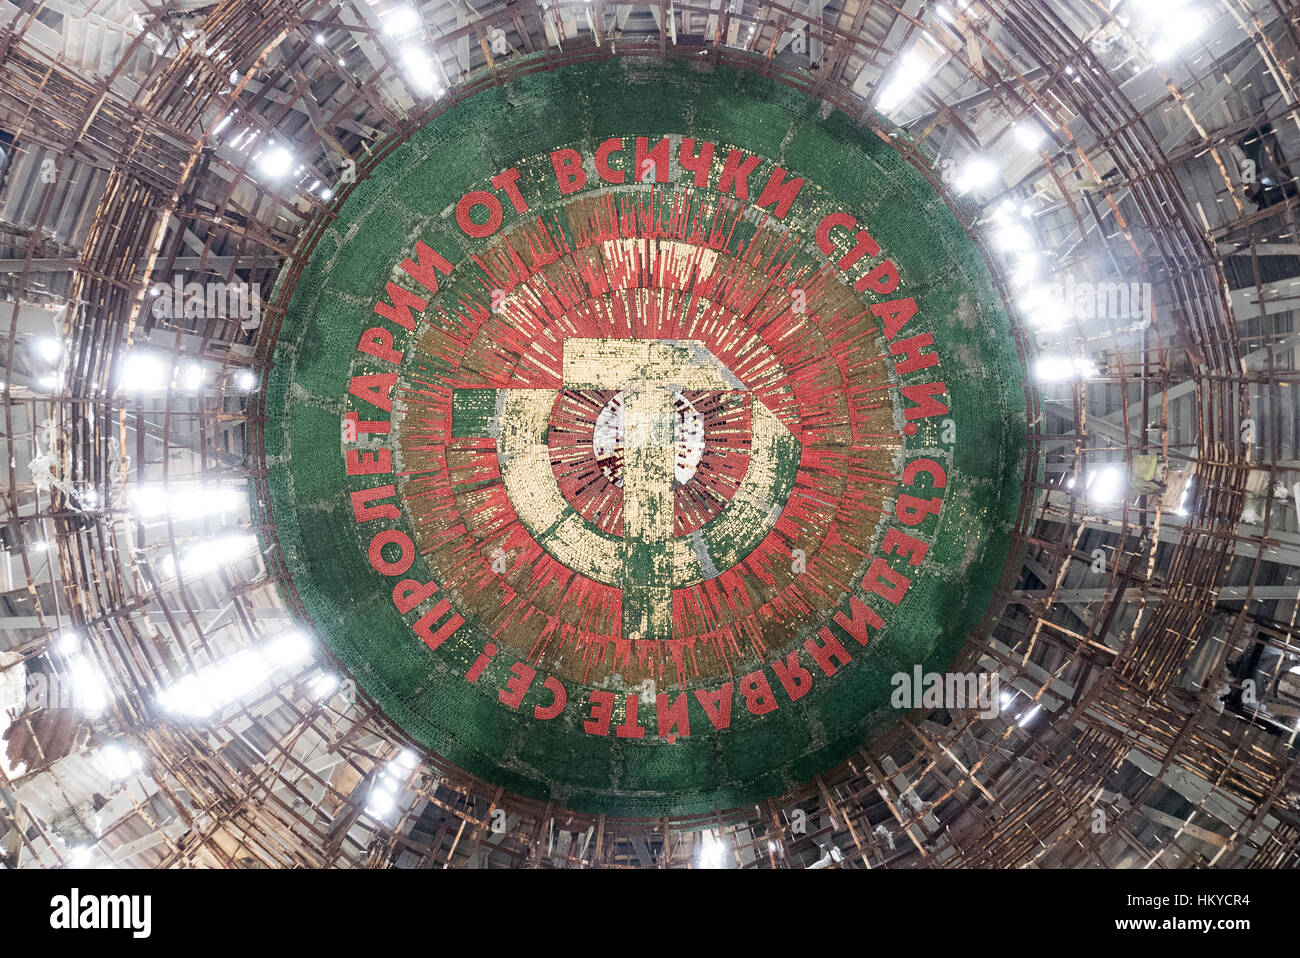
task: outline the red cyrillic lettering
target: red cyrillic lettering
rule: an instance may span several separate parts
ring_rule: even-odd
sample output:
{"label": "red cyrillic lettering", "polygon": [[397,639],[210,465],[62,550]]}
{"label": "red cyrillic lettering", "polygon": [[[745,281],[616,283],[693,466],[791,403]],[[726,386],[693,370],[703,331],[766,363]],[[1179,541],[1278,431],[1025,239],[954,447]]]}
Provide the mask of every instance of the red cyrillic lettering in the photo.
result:
{"label": "red cyrillic lettering", "polygon": [[785,664],[778,658],[773,663],[774,671],[791,701],[795,701],[810,691],[812,679],[811,672],[799,664],[799,654],[797,650],[788,654]]}
{"label": "red cyrillic lettering", "polygon": [[[492,235],[501,225],[503,218],[503,212],[500,202],[493,194],[480,190],[475,190],[467,193],[458,201],[456,209],[457,224],[466,235],[475,238],[484,238]],[[477,224],[470,218],[470,210],[480,206],[487,207],[489,215],[485,224]]]}
{"label": "red cyrillic lettering", "polygon": [[747,159],[741,159],[745,156],[741,151],[732,149],[729,153],[720,177],[718,185],[718,192],[723,193],[733,192],[737,198],[745,200],[749,198],[747,182],[748,175],[758,166],[761,159],[757,156],[752,156]]}
{"label": "red cyrillic lettering", "polygon": [[612,692],[601,690],[592,690],[589,695],[588,700],[592,707],[589,719],[583,725],[585,733],[604,736],[609,734],[615,696]]}
{"label": "red cyrillic lettering", "polygon": [[901,395],[915,404],[905,409],[905,417],[908,421],[945,414],[949,411],[947,405],[931,397],[942,394],[946,391],[946,382],[936,382],[902,387]]}
{"label": "red cyrillic lettering", "polygon": [[478,679],[486,669],[491,659],[498,651],[498,647],[493,642],[489,642],[484,645],[484,651],[477,658],[466,674],[467,681],[471,683],[476,683]]}
{"label": "red cyrillic lettering", "polygon": [[391,484],[351,492],[351,500],[356,521],[363,522],[381,518],[400,518],[400,513],[398,507],[392,504],[386,504],[379,506],[370,505],[376,500],[395,496],[395,486]]}
{"label": "red cyrillic lettering", "polygon": [[452,270],[452,264],[422,241],[417,241],[416,248],[417,262],[408,258],[402,262],[401,267],[410,277],[418,282],[432,294],[437,294],[439,287],[437,272],[448,276]]}
{"label": "red cyrillic lettering", "polygon": [[516,185],[520,175],[518,168],[512,167],[492,177],[490,181],[493,186],[505,192],[516,212],[522,214],[528,212],[528,207]]}
{"label": "red cyrillic lettering", "polygon": [[690,737],[689,713],[689,697],[685,692],[673,699],[666,693],[661,692],[656,695],[657,731],[658,737],[665,738],[679,728],[681,737]]}
{"label": "red cyrillic lettering", "polygon": [[436,593],[439,586],[432,580],[426,583],[422,583],[414,579],[403,579],[396,584],[392,592],[392,599],[400,614],[405,615]]}
{"label": "red cyrillic lettering", "polygon": [[805,181],[802,177],[792,179],[787,182],[783,182],[787,171],[777,166],[762,191],[756,204],[760,209],[772,204],[776,204],[772,211],[777,218],[785,218]]}
{"label": "red cyrillic lettering", "polygon": [[855,265],[864,257],[873,258],[881,252],[880,248],[867,231],[863,230],[857,233],[855,246],[850,250],[838,261],[837,265],[842,271],[847,271]]}
{"label": "red cyrillic lettering", "polygon": [[815,637],[810,637],[803,645],[804,649],[809,653],[826,676],[833,676],[838,670],[836,660],[841,666],[850,664],[851,659],[848,652],[828,628],[822,627],[816,635],[822,639],[822,644],[818,645]]}
{"label": "red cyrillic lettering", "polygon": [[900,280],[899,274],[893,261],[887,259],[875,267],[855,284],[855,289],[860,292],[872,291],[880,295],[887,295],[895,291],[898,287]]}
{"label": "red cyrillic lettering", "polygon": [[635,145],[635,167],[634,182],[643,182],[644,165],[647,160],[652,163],[656,182],[663,183],[669,180],[670,144],[667,137],[662,138],[653,149],[647,152],[648,138],[644,137],[637,137]]}
{"label": "red cyrillic lettering", "polygon": [[408,330],[413,330],[415,326],[415,319],[411,311],[423,312],[428,305],[427,300],[393,282],[388,282],[385,289],[390,302],[379,301],[374,308],[375,313]]}
{"label": "red cyrillic lettering", "polygon": [[536,675],[536,670],[522,662],[516,662],[511,668],[512,677],[508,679],[504,689],[499,690],[498,696],[500,702],[514,709],[518,708]]}
{"label": "red cyrillic lettering", "polygon": [[900,602],[910,585],[910,579],[891,568],[884,559],[875,558],[863,579],[862,588],[883,597],[892,604],[896,605]]}
{"label": "red cyrillic lettering", "polygon": [[822,253],[828,256],[832,256],[836,248],[835,242],[831,237],[831,230],[837,228],[854,229],[857,225],[856,218],[842,211],[838,211],[827,215],[820,222],[816,231],[816,242]]}
{"label": "red cyrillic lettering", "polygon": [[718,690],[713,692],[701,689],[694,690],[696,697],[714,727],[719,730],[729,728],[734,687],[732,682],[727,682]]}
{"label": "red cyrillic lettering", "polygon": [[350,394],[369,403],[386,412],[391,412],[392,408],[391,390],[395,387],[398,378],[396,373],[390,374],[370,374],[351,377],[349,390]]}
{"label": "red cyrillic lettering", "polygon": [[905,484],[914,485],[917,473],[925,473],[932,477],[932,487],[938,489],[944,488],[946,484],[946,474],[941,465],[933,460],[924,458],[910,461],[906,466],[901,479]]}
{"label": "red cyrillic lettering", "polygon": [[430,649],[436,651],[446,639],[457,631],[464,623],[464,619],[458,614],[451,616],[436,632],[432,632],[430,627],[451,609],[450,602],[444,598],[412,625],[413,631],[423,640]]}
{"label": "red cyrillic lettering", "polygon": [[566,148],[554,151],[550,154],[557,182],[561,195],[567,195],[580,190],[586,186],[587,175],[582,164],[582,156],[575,150]]}
{"label": "red cyrillic lettering", "polygon": [[[373,568],[385,575],[400,575],[406,572],[413,563],[415,556],[415,547],[409,536],[400,530],[388,529],[375,534],[368,547],[368,558]],[[383,548],[391,543],[398,546],[401,554],[398,560],[391,562],[383,557]]]}
{"label": "red cyrillic lettering", "polygon": [[390,434],[391,420],[361,420],[355,411],[349,411],[344,415],[344,420],[353,424],[353,435],[364,433],[369,434]]}
{"label": "red cyrillic lettering", "polygon": [[919,525],[929,515],[938,514],[942,505],[942,499],[938,497],[927,499],[916,497],[909,494],[900,494],[896,507],[896,517],[905,525],[912,526]]}
{"label": "red cyrillic lettering", "polygon": [[884,628],[884,623],[881,617],[855,596],[849,596],[849,603],[851,619],[842,612],[836,612],[833,618],[834,622],[857,641],[859,645],[866,646],[869,640],[867,629],[868,625],[878,630]]}
{"label": "red cyrillic lettering", "polygon": [[563,710],[567,701],[567,694],[563,683],[554,676],[548,676],[544,683],[544,688],[549,689],[553,695],[553,700],[551,705],[543,707],[539,705],[534,708],[534,717],[542,721],[555,719]]}
{"label": "red cyrillic lettering", "polygon": [[766,714],[776,709],[778,705],[769,683],[763,671],[759,670],[742,678],[739,683],[739,689],[745,700],[747,709],[753,714],[758,715]]}
{"label": "red cyrillic lettering", "polygon": [[392,455],[391,450],[385,447],[380,447],[372,452],[365,450],[348,450],[345,456],[346,469],[347,475],[364,475],[388,473],[392,473]]}
{"label": "red cyrillic lettering", "polygon": [[895,528],[889,528],[882,544],[882,550],[887,554],[900,555],[907,558],[910,565],[916,566],[920,564],[928,550],[928,545]]}
{"label": "red cyrillic lettering", "polygon": [[907,355],[906,359],[896,363],[897,374],[904,375],[939,364],[939,357],[933,352],[923,352],[924,348],[933,344],[933,338],[931,334],[927,333],[891,343],[891,353],[896,356]]}
{"label": "red cyrillic lettering", "polygon": [[711,170],[715,146],[712,142],[704,142],[700,144],[700,149],[698,155],[694,151],[696,140],[688,138],[682,140],[679,152],[679,164],[684,170],[695,173],[694,186],[699,189],[707,186]]}
{"label": "red cyrillic lettering", "polygon": [[394,339],[391,332],[381,327],[371,327],[362,332],[357,351],[393,364],[399,364],[403,358],[403,353],[393,349]]}
{"label": "red cyrillic lettering", "polygon": [[611,153],[620,152],[624,149],[621,138],[614,137],[602,142],[597,149],[595,156],[595,168],[599,176],[605,181],[612,184],[621,184],[625,182],[626,174],[622,171],[616,171],[611,169],[608,162],[608,158]]}
{"label": "red cyrillic lettering", "polygon": [[889,301],[872,305],[871,309],[874,315],[882,321],[883,329],[887,340],[892,340],[901,328],[915,316],[918,310],[914,298],[908,297],[902,299]]}

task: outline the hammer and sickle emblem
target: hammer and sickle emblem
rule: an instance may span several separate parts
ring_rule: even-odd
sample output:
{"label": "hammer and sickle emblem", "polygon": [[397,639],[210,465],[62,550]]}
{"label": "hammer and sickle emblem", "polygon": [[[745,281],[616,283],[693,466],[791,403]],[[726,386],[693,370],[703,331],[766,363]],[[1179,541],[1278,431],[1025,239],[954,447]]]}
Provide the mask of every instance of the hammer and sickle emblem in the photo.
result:
{"label": "hammer and sickle emblem", "polygon": [[[777,522],[791,488],[799,454],[799,440],[702,342],[677,340],[567,338],[564,344],[562,386],[568,389],[621,390],[623,425],[623,535],[614,536],[585,520],[565,498],[549,462],[548,424],[559,390],[536,388],[496,389],[496,413],[489,428],[496,439],[502,482],[523,526],[553,558],[587,577],[623,590],[623,633],[663,640],[672,637],[672,592],[714,577],[744,559]],[[745,476],[725,507],[701,528],[685,536],[675,536],[674,521],[677,403],[684,390],[744,392],[750,405],[751,447]]]}

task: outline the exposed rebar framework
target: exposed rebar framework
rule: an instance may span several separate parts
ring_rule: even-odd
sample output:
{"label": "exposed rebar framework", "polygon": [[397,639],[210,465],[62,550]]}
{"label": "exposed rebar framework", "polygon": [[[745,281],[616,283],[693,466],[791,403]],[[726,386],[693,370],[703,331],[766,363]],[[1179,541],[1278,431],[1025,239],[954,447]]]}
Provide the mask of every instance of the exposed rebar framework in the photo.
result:
{"label": "exposed rebar framework", "polygon": [[[1295,748],[1300,571],[1298,366],[1296,185],[1285,160],[1300,144],[1300,12],[1276,0],[1195,2],[1214,26],[1165,59],[1123,6],[1085,0],[801,3],[423,2],[410,32],[383,29],[396,4],[363,0],[178,0],[165,4],[0,2],[0,324],[6,317],[7,603],[0,619],[0,676],[20,677],[0,780],[0,854],[7,865],[91,862],[193,866],[865,867],[1075,865],[1294,867],[1300,860],[1300,787]],[[264,504],[260,393],[247,376],[266,370],[284,301],[269,294],[258,316],[159,317],[149,293],[174,281],[291,285],[337,201],[428,116],[512,75],[605,56],[702,58],[764,73],[827,100],[887,136],[872,108],[923,42],[928,66],[893,118],[909,136],[898,147],[926,170],[978,154],[999,158],[1004,186],[950,201],[982,244],[1026,333],[1025,354],[1087,358],[1097,374],[1047,384],[1030,420],[1043,468],[1028,475],[1016,558],[956,669],[996,670],[1012,696],[998,717],[918,711],[844,765],[779,800],[690,819],[614,820],[520,799],[425,754],[410,764],[399,756],[411,743],[365,698],[317,667],[279,672],[201,723],[179,721],[158,703],[179,681],[289,628],[278,549],[239,552],[203,570],[190,548],[262,527],[265,510],[151,517],[136,506],[141,491],[238,485]],[[999,247],[997,217],[1016,216],[1053,271],[1093,283],[1150,284],[1154,323],[1110,316],[1041,324]],[[41,688],[101,682],[105,707],[96,715],[26,694],[39,675]],[[255,156],[274,141],[302,166],[277,184],[260,173]],[[1087,489],[1106,467],[1127,477],[1125,493],[1109,503]],[[396,808],[378,810],[369,797],[387,775]],[[37,355],[41,332],[64,344],[56,364]],[[1028,122],[1045,135],[1027,151],[1015,132]],[[429,58],[413,73],[411,48]]]}

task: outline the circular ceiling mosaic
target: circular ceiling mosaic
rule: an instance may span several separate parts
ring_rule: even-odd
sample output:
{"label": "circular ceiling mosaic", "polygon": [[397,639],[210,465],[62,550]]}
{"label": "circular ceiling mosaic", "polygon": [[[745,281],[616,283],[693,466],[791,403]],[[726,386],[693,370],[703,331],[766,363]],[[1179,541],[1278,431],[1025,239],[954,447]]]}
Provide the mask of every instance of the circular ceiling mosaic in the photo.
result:
{"label": "circular ceiling mosaic", "polygon": [[734,806],[784,792],[851,755],[903,713],[891,706],[892,675],[945,669],[984,612],[1006,561],[1025,471],[1026,406],[1020,357],[985,263],[950,209],[900,148],[816,101],[764,78],[715,67],[607,62],[536,74],[476,95],[430,121],[383,159],[343,202],[290,290],[268,385],[265,437],[275,535],[312,629],[397,724],[445,759],[516,792],[588,811],[650,816]]}

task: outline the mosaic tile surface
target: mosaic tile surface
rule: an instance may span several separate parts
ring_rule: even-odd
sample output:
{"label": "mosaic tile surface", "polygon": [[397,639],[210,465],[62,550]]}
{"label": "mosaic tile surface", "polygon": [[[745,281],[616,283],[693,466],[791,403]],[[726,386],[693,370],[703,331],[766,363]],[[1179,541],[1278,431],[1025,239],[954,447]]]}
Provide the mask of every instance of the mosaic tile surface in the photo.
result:
{"label": "mosaic tile surface", "polygon": [[273,520],[312,628],[400,726],[453,763],[520,793],[611,814],[654,816],[738,805],[785,791],[843,759],[900,716],[889,707],[892,673],[944,669],[989,603],[1018,507],[1027,427],[1020,361],[984,262],[947,206],[893,146],[804,95],[759,77],[696,65],[610,62],[533,75],[482,94],[427,124],[355,188],[294,288],[267,394]]}

